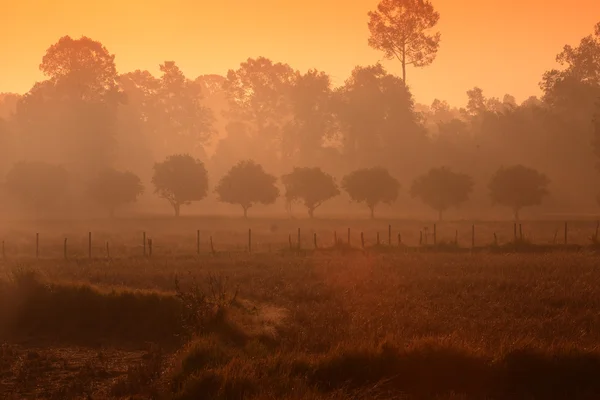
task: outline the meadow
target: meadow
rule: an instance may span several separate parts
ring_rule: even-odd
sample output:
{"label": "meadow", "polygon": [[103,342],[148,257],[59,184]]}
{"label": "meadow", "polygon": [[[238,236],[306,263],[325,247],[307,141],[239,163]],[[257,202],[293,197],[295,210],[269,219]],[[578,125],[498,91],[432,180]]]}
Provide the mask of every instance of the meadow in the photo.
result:
{"label": "meadow", "polygon": [[[142,218],[134,220],[70,222],[60,221],[2,226],[5,254],[0,264],[0,398],[7,399],[436,399],[597,399],[600,395],[600,266],[595,244],[596,221],[568,222],[568,246],[563,244],[563,221],[523,222],[517,245],[510,246],[515,231],[512,222],[475,222],[476,248],[471,252],[472,222],[443,222],[436,225],[437,246],[431,246],[433,224],[416,221],[314,220],[195,218]],[[153,255],[143,255],[142,233],[153,240]],[[88,253],[88,232],[92,232],[92,259]],[[252,230],[252,252],[248,251],[248,229]],[[428,245],[419,246],[422,232],[426,232]],[[36,233],[40,233],[38,259],[35,255]],[[64,237],[68,237],[68,258],[64,259]],[[392,246],[388,245],[388,225],[392,226]],[[301,230],[301,247],[297,246],[297,229]],[[365,250],[359,239],[363,232]]]}

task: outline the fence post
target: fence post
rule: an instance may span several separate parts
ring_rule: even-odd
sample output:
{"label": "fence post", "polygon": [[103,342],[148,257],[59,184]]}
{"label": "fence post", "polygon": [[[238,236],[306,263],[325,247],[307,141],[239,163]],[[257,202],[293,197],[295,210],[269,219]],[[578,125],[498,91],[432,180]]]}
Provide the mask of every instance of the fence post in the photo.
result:
{"label": "fence post", "polygon": [[472,228],[472,248],[475,248],[475,226],[473,223]]}
{"label": "fence post", "polygon": [[351,245],[351,241],[350,228],[348,228],[347,233],[347,243],[349,247]]}
{"label": "fence post", "polygon": [[298,236],[297,241],[298,239],[297,245],[297,249],[300,250],[301,248],[301,232],[300,228],[298,228],[297,235]]}
{"label": "fence post", "polygon": [[317,249],[317,235],[318,234],[314,233],[314,248]]}
{"label": "fence post", "polygon": [[521,241],[523,241],[523,237],[522,224],[519,224],[519,237]]}
{"label": "fence post", "polygon": [[390,223],[388,226],[388,245],[391,247],[392,244],[391,225]]}
{"label": "fence post", "polygon": [[364,235],[362,231],[361,234],[361,246],[364,250]]}
{"label": "fence post", "polygon": [[143,235],[143,255],[146,256],[146,233],[144,230]]}
{"label": "fence post", "polygon": [[398,233],[398,246],[400,247],[402,244],[402,240],[401,235],[402,234]]}
{"label": "fence post", "polygon": [[197,253],[199,256],[200,252],[200,230],[197,230]]}
{"label": "fence post", "polygon": [[433,226],[433,245],[436,246],[437,244],[437,228],[435,223]]}
{"label": "fence post", "polygon": [[568,224],[569,223],[565,222],[564,229],[564,244],[567,245],[568,243]]}
{"label": "fence post", "polygon": [[215,253],[215,248],[214,250],[213,239],[211,235],[210,238],[210,243],[211,251],[214,255]]}
{"label": "fence post", "polygon": [[63,248],[64,258],[66,261],[68,257],[67,256],[67,243],[68,239],[66,238],[64,238],[64,244]]}
{"label": "fence post", "polygon": [[88,255],[91,260],[92,257],[92,233],[90,232],[88,232]]}
{"label": "fence post", "polygon": [[150,258],[152,255],[153,241],[150,237],[148,240],[148,254]]}
{"label": "fence post", "polygon": [[419,246],[422,246],[423,240],[423,232],[421,229],[420,233]]}
{"label": "fence post", "polygon": [[252,241],[251,236],[252,238],[252,234],[251,227],[248,231],[248,252],[251,253],[252,251]]}
{"label": "fence post", "polygon": [[39,258],[39,233],[36,233],[36,258]]}
{"label": "fence post", "polygon": [[494,245],[497,246],[498,244],[497,236],[495,232],[494,233]]}
{"label": "fence post", "polygon": [[517,224],[515,221],[514,226],[514,243],[518,242],[517,241]]}
{"label": "fence post", "polygon": [[377,233],[377,246],[381,245],[380,244],[380,236],[378,231]]}

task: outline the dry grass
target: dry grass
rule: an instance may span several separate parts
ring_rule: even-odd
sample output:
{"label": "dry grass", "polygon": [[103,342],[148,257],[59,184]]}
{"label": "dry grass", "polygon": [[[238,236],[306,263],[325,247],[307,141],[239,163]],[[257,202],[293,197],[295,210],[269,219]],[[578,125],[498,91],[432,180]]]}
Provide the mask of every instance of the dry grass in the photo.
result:
{"label": "dry grass", "polygon": [[[592,253],[507,254],[501,253],[428,253],[347,252],[342,250],[316,253],[275,252],[249,255],[228,253],[179,257],[159,255],[151,259],[127,258],[110,260],[32,261],[19,267],[36,272],[37,281],[24,272],[13,279],[16,261],[7,261],[0,271],[5,277],[0,288],[0,332],[6,344],[1,347],[0,398],[22,398],[89,398],[242,399],[366,399],[389,398],[442,399],[594,399],[600,397],[600,278],[598,257]],[[201,298],[210,309],[193,328],[183,323],[186,306]],[[89,354],[110,354],[110,363],[104,358]],[[175,285],[176,277],[181,285],[178,297]]]}

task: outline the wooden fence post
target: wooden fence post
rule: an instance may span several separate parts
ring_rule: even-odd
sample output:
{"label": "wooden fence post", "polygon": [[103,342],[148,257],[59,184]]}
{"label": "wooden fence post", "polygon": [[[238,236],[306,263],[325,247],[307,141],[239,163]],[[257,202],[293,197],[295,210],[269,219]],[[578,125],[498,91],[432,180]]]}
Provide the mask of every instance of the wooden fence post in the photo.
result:
{"label": "wooden fence post", "polygon": [[516,245],[517,239],[517,224],[515,221],[514,226],[514,242]]}
{"label": "wooden fence post", "polygon": [[92,233],[90,232],[88,232],[88,254],[90,260],[92,257]]}
{"label": "wooden fence post", "polygon": [[389,224],[388,227],[388,244],[391,248],[392,243],[391,226],[391,224]]}
{"label": "wooden fence post", "polygon": [[144,230],[143,235],[143,255],[146,256],[146,233]]}
{"label": "wooden fence post", "polygon": [[402,240],[401,235],[402,234],[398,233],[398,246],[400,247],[402,244]]}
{"label": "wooden fence post", "polygon": [[298,228],[297,235],[298,236],[297,241],[298,239],[297,245],[297,249],[300,250],[301,248],[301,232],[300,228]]}
{"label": "wooden fence post", "polygon": [[361,234],[361,246],[364,250],[365,245],[364,247],[364,235],[362,231]]}
{"label": "wooden fence post", "polygon": [[317,249],[317,235],[318,234],[314,233],[314,248]]}
{"label": "wooden fence post", "polygon": [[215,248],[214,250],[213,239],[211,235],[210,238],[210,243],[211,251],[214,255],[215,253]]}
{"label": "wooden fence post", "polygon": [[565,222],[564,229],[564,244],[567,245],[568,243],[568,224],[569,223]]}
{"label": "wooden fence post", "polygon": [[63,248],[64,258],[66,261],[68,257],[67,256],[67,243],[68,239],[66,238],[64,238],[64,244]]}
{"label": "wooden fence post", "polygon": [[348,228],[347,233],[347,243],[349,247],[351,245],[351,241],[350,228]]}
{"label": "wooden fence post", "polygon": [[200,230],[197,230],[197,253],[199,256],[200,252]]}
{"label": "wooden fence post", "polygon": [[378,231],[377,233],[377,246],[381,245],[380,244],[380,236]]}
{"label": "wooden fence post", "polygon": [[39,233],[36,233],[36,258],[39,258]]}
{"label": "wooden fence post", "polygon": [[436,246],[437,242],[437,228],[435,223],[433,226],[433,245]]}
{"label": "wooden fence post", "polygon": [[252,251],[252,241],[251,236],[252,238],[252,232],[250,228],[248,231],[248,252],[251,253]]}
{"label": "wooden fence post", "polygon": [[519,237],[521,241],[523,241],[523,237],[522,224],[519,224]]}
{"label": "wooden fence post", "polygon": [[498,245],[498,241],[496,233],[494,231],[494,245],[496,246]]}
{"label": "wooden fence post", "polygon": [[153,242],[153,241],[150,237],[148,240],[148,254],[150,258],[152,256]]}

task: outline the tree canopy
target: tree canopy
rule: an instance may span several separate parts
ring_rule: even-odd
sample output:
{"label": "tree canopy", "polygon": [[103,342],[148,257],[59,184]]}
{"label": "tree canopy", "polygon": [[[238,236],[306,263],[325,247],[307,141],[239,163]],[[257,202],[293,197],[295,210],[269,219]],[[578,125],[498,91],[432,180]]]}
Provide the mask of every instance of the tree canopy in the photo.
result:
{"label": "tree canopy", "polygon": [[393,202],[397,199],[400,186],[399,182],[393,177],[389,173],[386,169],[379,167],[374,167],[356,170],[345,176],[342,181],[342,187],[354,201],[364,203],[369,207],[371,218],[375,217],[374,212],[377,205],[381,203],[385,203],[389,204]]}
{"label": "tree canopy", "polygon": [[434,9],[430,1],[426,0],[381,0],[376,11],[369,12],[369,21],[368,25],[370,33],[368,43],[373,48],[382,51],[387,59],[397,58],[401,62],[402,68],[402,80],[406,84],[406,66],[411,64],[418,68],[429,65],[434,61],[439,47],[440,33],[431,33],[430,30],[436,26],[440,16]]}
{"label": "tree canopy", "polygon": [[66,194],[68,187],[68,174],[62,166],[54,165],[42,162],[26,162],[22,161],[15,164],[6,176],[6,186],[9,192],[33,210],[37,217],[45,210],[50,210],[56,207]]}
{"label": "tree canopy", "polygon": [[189,205],[193,201],[198,201],[206,197],[208,190],[208,173],[203,163],[189,155],[185,154],[170,155],[164,162],[154,164],[154,174],[152,178],[152,182],[155,187],[155,193],[168,201],[172,206],[176,216],[180,216],[180,209],[181,205]]}
{"label": "tree canopy", "polygon": [[547,195],[548,191],[547,187],[550,181],[545,175],[534,169],[526,167],[522,165],[517,165],[509,167],[503,167],[498,170],[491,179],[489,187],[491,197],[494,203],[509,207],[513,210],[515,220],[519,220],[520,210],[524,207],[535,206],[541,204],[543,197]]}
{"label": "tree canopy", "polygon": [[439,214],[439,220],[442,221],[442,216],[444,211],[453,206],[457,206],[466,201],[473,188],[474,183],[471,177],[465,174],[453,172],[449,167],[432,168],[425,174],[415,179],[412,184],[411,189],[412,196],[420,198],[424,203],[436,210]]}
{"label": "tree canopy", "polygon": [[289,201],[302,200],[308,211],[309,216],[312,218],[315,210],[326,201],[336,196],[340,193],[333,177],[317,167],[311,168],[306,167],[302,168],[297,167],[290,173],[285,175],[281,178],[286,190],[285,196]]}
{"label": "tree canopy", "polygon": [[265,205],[274,203],[279,195],[279,190],[276,186],[276,177],[265,172],[262,166],[251,160],[244,160],[233,166],[225,176],[221,178],[215,190],[221,202],[239,205],[243,208],[244,217],[247,218],[247,210],[255,204],[260,203]]}
{"label": "tree canopy", "polygon": [[131,172],[127,171],[119,171],[112,169],[108,169],[96,175],[98,176],[89,182],[88,192],[91,198],[97,203],[108,211],[111,218],[118,207],[128,203],[133,203],[144,192],[144,188],[138,176]]}

